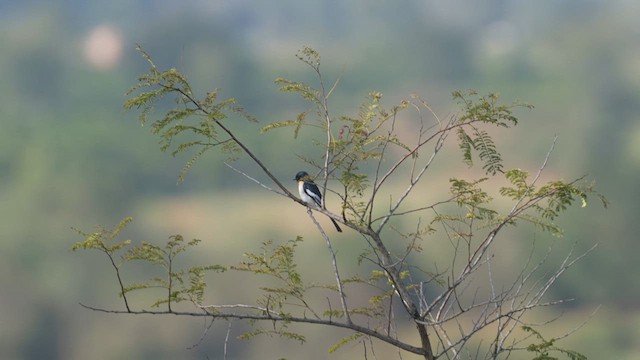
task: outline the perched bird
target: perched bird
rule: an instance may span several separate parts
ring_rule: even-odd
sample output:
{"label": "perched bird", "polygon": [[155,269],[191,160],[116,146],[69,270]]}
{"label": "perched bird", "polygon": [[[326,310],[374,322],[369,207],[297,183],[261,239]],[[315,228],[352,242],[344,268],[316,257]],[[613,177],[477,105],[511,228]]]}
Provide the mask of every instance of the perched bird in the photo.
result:
{"label": "perched bird", "polygon": [[[323,209],[322,202],[322,195],[318,187],[312,180],[308,173],[304,171],[301,171],[296,174],[295,179],[298,183],[298,188],[301,199],[311,207],[316,206]],[[338,232],[342,232],[342,231],[337,222],[333,218],[329,217]]]}

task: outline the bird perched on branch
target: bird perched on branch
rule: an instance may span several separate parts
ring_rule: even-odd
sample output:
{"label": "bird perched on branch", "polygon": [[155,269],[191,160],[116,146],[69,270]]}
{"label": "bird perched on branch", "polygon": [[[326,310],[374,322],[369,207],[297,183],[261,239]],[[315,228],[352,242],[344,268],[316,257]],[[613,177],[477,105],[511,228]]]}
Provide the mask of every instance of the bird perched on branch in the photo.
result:
{"label": "bird perched on branch", "polygon": [[[295,179],[298,183],[298,188],[301,199],[311,207],[316,207],[323,208],[322,201],[322,195],[317,185],[313,181],[307,172],[301,171],[296,174]],[[329,217],[338,232],[342,232],[342,231],[337,222],[333,218]]]}

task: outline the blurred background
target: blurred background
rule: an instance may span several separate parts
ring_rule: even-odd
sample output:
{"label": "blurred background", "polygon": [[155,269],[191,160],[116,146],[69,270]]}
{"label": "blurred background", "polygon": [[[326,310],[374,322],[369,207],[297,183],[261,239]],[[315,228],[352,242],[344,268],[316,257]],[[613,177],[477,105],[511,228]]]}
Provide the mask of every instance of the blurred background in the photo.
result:
{"label": "blurred background", "polygon": [[[220,87],[223,97],[235,97],[261,124],[232,123],[284,183],[302,166],[292,148],[282,149],[282,141],[292,142],[288,129],[260,136],[258,129],[269,122],[289,119],[308,106],[292,96],[277,92],[274,78],[310,79],[307,68],[293,56],[304,44],[319,50],[328,83],[342,76],[331,105],[335,115],[355,115],[368,91],[381,91],[388,106],[416,92],[428,101],[439,115],[446,116],[456,110],[450,92],[472,88],[482,92],[498,92],[505,101],[522,100],[535,106],[534,111],[517,111],[522,124],[497,141],[505,153],[506,167],[517,166],[535,172],[557,134],[559,139],[549,165],[550,174],[567,180],[587,174],[612,204],[606,211],[594,201],[585,209],[572,209],[561,220],[567,244],[578,240],[580,250],[599,242],[599,247],[561,279],[551,296],[577,299],[563,309],[558,334],[579,326],[600,305],[592,320],[560,345],[578,350],[592,359],[640,359],[640,283],[638,279],[640,148],[640,3],[631,0],[453,1],[196,1],[0,1],[0,339],[0,357],[9,359],[222,359],[227,324],[217,322],[198,344],[206,325],[202,320],[107,315],[82,309],[78,302],[120,309],[115,279],[107,260],[96,253],[69,253],[72,243],[82,240],[71,227],[91,231],[96,224],[111,226],[128,215],[135,220],[122,236],[159,243],[175,232],[204,240],[199,252],[184,262],[237,262],[243,252],[268,239],[290,239],[299,234],[309,238],[301,249],[300,262],[325,266],[327,259],[313,259],[327,252],[295,205],[260,189],[226,167],[213,153],[201,161],[182,184],[176,185],[177,174],[188,157],[172,157],[159,151],[157,141],[137,120],[138,113],[122,110],[126,91],[148,67],[134,46],[140,43],[162,69],[176,67],[185,73],[199,92]],[[264,338],[247,342],[235,339],[245,328],[238,322],[230,334],[228,358],[325,358],[332,334],[307,328],[308,344]],[[216,302],[216,291],[224,291],[240,302],[252,293],[229,282],[212,285],[211,303]],[[331,358],[360,358],[362,347],[350,344]],[[238,166],[253,175],[258,172],[242,161]],[[340,256],[354,253],[345,244]],[[284,225],[282,218],[300,220]],[[136,276],[135,266],[124,275]],[[458,152],[450,160],[459,165]],[[446,165],[439,176],[447,179]],[[146,304],[137,298],[136,309]]]}

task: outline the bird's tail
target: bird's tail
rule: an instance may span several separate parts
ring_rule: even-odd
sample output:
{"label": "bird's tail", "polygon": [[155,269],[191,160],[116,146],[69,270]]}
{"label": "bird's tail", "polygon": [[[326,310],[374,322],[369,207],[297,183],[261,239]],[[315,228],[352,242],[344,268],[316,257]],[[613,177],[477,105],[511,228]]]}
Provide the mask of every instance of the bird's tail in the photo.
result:
{"label": "bird's tail", "polygon": [[342,232],[342,230],[338,224],[334,219],[330,217],[330,219],[334,225],[336,229],[338,232]]}

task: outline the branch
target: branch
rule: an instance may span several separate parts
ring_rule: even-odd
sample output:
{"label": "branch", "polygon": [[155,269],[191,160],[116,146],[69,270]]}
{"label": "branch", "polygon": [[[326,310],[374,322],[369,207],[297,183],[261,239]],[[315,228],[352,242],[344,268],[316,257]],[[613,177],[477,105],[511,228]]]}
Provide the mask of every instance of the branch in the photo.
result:
{"label": "branch", "polygon": [[[520,206],[529,193],[528,189],[516,202],[504,220],[497,225],[487,236],[483,242],[478,247],[461,273],[456,281],[456,284],[461,282],[477,267],[480,260],[488,250],[497,235],[505,225],[509,223],[521,213],[536,203],[530,201],[521,206]],[[531,188],[539,178],[543,170],[546,168],[550,155],[554,149],[557,138],[557,134],[545,158],[529,188]],[[536,200],[542,200],[542,197]]]}
{"label": "branch", "polygon": [[390,219],[419,181],[429,167],[444,144],[444,141],[448,135],[450,130],[457,126],[453,125],[439,131],[425,140],[420,142],[415,148],[404,156],[389,169],[385,175],[381,179],[377,186],[378,189],[388,177],[407,159],[411,156],[417,153],[418,149],[419,149],[438,135],[439,135],[434,150],[426,164],[422,166],[422,168],[416,177],[411,176],[410,183],[408,187],[385,216],[383,218],[376,232],[380,233],[385,225]]}
{"label": "branch", "polygon": [[391,127],[387,134],[387,139],[384,143],[382,148],[380,154],[376,167],[375,176],[373,184],[372,191],[370,198],[362,214],[360,221],[363,222],[368,208],[369,212],[369,223],[373,223],[373,204],[380,187],[377,186],[384,158],[385,158],[385,153],[390,142],[391,136],[393,134],[397,117],[397,108],[394,107],[393,118],[391,123]]}
{"label": "branch", "polygon": [[332,145],[331,122],[328,104],[328,98],[325,91],[324,82],[322,78],[321,72],[319,70],[319,63],[315,69],[317,74],[320,82],[322,101],[322,110],[323,110],[326,123],[326,130],[325,128],[327,139],[324,164],[323,169],[323,186],[322,207],[326,207],[326,195],[329,172],[329,169],[328,169],[332,152]]}
{"label": "branch", "polygon": [[[232,322],[230,319],[228,322],[228,326],[225,338],[223,352],[224,360],[228,359],[227,358],[227,348],[230,332],[231,332]],[[213,324],[213,319],[212,322]]]}
{"label": "branch", "polygon": [[225,161],[224,164],[231,169],[257,184],[258,185],[267,190],[286,197],[290,196],[287,194],[274,189],[266,185],[253,177],[238,169],[233,166],[232,165]]}
{"label": "branch", "polygon": [[[189,350],[194,349],[200,345],[204,339],[211,328],[213,324],[215,319],[211,319],[211,320],[208,325],[206,325],[202,334],[199,340],[195,343],[187,348]],[[225,343],[225,354],[226,352],[226,341]]]}
{"label": "branch", "polygon": [[346,302],[346,298],[340,277],[337,265],[336,257],[329,238],[321,226],[314,217],[312,212],[310,208],[307,208],[307,212],[314,223],[317,227],[327,244],[328,249],[332,258],[332,262],[334,274],[336,279],[337,285],[342,307],[344,313],[348,324],[352,323]]}
{"label": "branch", "polygon": [[556,134],[542,164],[539,168],[531,184],[529,185],[527,190],[517,202],[513,206],[510,213],[513,213],[525,198],[529,195],[530,191],[536,183],[541,175],[542,171],[545,169],[549,160],[550,156],[554,149],[559,135]]}
{"label": "branch", "polygon": [[331,320],[318,319],[301,317],[296,317],[277,315],[264,315],[248,314],[195,312],[175,311],[150,311],[146,310],[134,311],[112,310],[94,307],[80,303],[81,306],[90,310],[104,313],[115,314],[150,315],[169,315],[180,316],[203,317],[209,317],[215,319],[232,319],[245,320],[287,322],[302,323],[322,325],[352,330],[375,338],[409,352],[420,355],[425,355],[425,350],[421,348],[402,342],[392,337],[368,328],[352,323],[344,323]]}
{"label": "branch", "polygon": [[434,360],[430,339],[427,332],[425,324],[418,322],[420,318],[420,313],[409,293],[407,288],[402,280],[400,270],[398,267],[399,264],[393,261],[391,254],[380,238],[379,234],[369,228],[368,232],[362,233],[369,236],[373,241],[376,249],[375,253],[380,261],[378,265],[385,271],[392,284],[393,288],[398,295],[406,311],[415,321],[424,351],[425,360]]}
{"label": "branch", "polygon": [[263,171],[287,196],[293,199],[297,199],[271,172],[244,143],[237,138],[233,132],[232,132],[217,119],[211,116],[210,112],[206,109],[193,97],[182,89],[174,87],[168,87],[163,84],[159,84],[164,87],[168,88],[181,94],[199,110],[203,113],[208,116],[224,131],[225,131],[234,142],[243,149],[243,150]]}
{"label": "branch", "polygon": [[119,284],[121,292],[120,292],[122,296],[125,306],[128,312],[131,312],[126,295],[125,289],[122,281],[120,273],[119,268],[116,264],[111,253],[107,248],[102,245],[103,250],[107,255],[109,258],[111,263],[115,270],[116,274]]}

